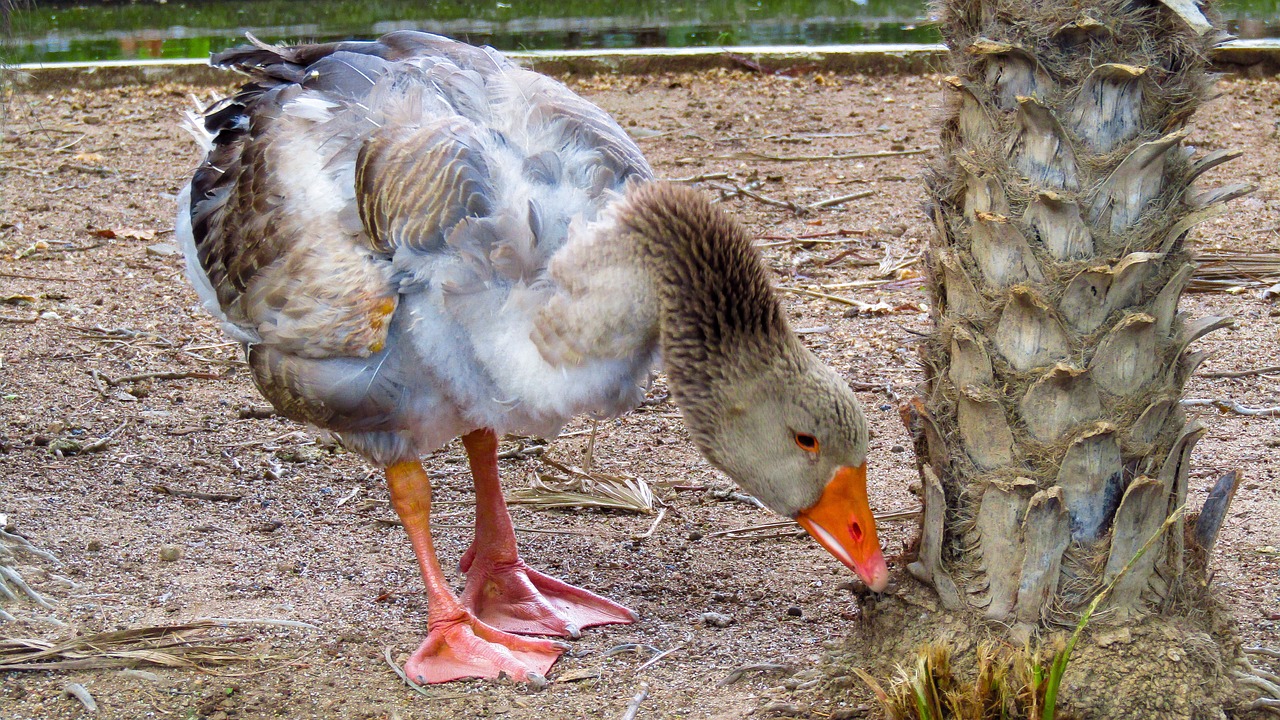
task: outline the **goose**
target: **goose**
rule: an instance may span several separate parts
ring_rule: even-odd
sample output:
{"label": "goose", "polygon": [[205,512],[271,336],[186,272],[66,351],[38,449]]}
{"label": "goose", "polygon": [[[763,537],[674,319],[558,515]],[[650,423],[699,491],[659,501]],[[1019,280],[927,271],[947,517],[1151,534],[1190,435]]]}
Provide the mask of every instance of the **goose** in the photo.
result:
{"label": "goose", "polygon": [[[279,47],[256,42],[214,55],[211,64],[248,74],[244,87],[188,119],[206,155],[180,196],[177,227],[189,278],[205,306],[244,348],[254,382],[281,415],[329,430],[385,473],[393,508],[402,521],[424,578],[428,635],[404,666],[409,677],[425,684],[504,675],[527,682],[542,679],[567,645],[541,636],[578,636],[581,628],[637,620],[624,606],[535,570],[521,560],[498,477],[497,441],[505,432],[552,437],[575,415],[616,416],[639,403],[660,360],[694,443],[707,460],[774,511],[793,518],[874,590],[884,591],[888,576],[866,490],[867,425],[849,386],[802,345],[790,328],[760,259],[743,227],[689,187],[659,182],[637,146],[607,114],[549,77],[518,67],[496,51],[424,33],[395,32],[376,40]],[[460,561],[466,588],[455,597],[439,564],[430,530],[431,486],[419,458],[461,437],[473,478],[477,505],[474,540]]]}

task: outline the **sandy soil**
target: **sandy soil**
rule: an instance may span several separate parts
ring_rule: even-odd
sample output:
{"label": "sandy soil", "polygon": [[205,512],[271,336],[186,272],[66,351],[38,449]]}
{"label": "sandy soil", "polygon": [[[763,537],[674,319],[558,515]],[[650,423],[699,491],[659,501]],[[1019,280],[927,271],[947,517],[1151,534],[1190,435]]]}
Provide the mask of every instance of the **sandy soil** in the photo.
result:
{"label": "sandy soil", "polygon": [[[617,718],[644,682],[650,688],[639,718],[855,717],[858,703],[834,704],[813,694],[815,668],[859,620],[850,574],[808,539],[789,535],[740,540],[712,533],[777,519],[724,495],[729,483],[698,457],[659,382],[643,410],[599,427],[595,468],[644,478],[671,510],[646,540],[654,517],[599,511],[513,511],[520,534],[530,564],[611,596],[641,613],[638,625],[591,629],[556,666],[545,691],[493,682],[455,683],[414,695],[383,662],[384,647],[402,661],[424,632],[425,605],[408,544],[392,519],[383,482],[361,461],[284,419],[241,417],[241,409],[261,404],[236,352],[197,304],[172,247],[173,197],[199,158],[177,123],[192,93],[206,98],[212,89],[167,85],[13,96],[7,101],[0,136],[0,508],[12,529],[59,557],[61,568],[30,558],[21,569],[55,607],[6,606],[23,620],[0,627],[0,636],[47,638],[213,617],[292,619],[321,629],[237,628],[246,647],[271,658],[216,670],[154,669],[151,676],[108,670],[1,674],[0,719],[75,718],[86,713],[63,687],[82,682],[107,718]],[[672,178],[720,172],[763,180],[757,192],[801,205],[865,190],[871,195],[802,215],[741,196],[725,200],[761,236],[778,284],[800,286],[876,279],[880,260],[919,254],[929,233],[921,213],[923,153],[828,161],[780,161],[776,157],[919,150],[933,144],[938,77],[807,76],[784,78],[718,71],[698,74],[573,80],[572,85],[636,132],[659,174]],[[924,292],[907,284],[830,291],[887,309],[884,314],[847,314],[844,304],[787,294],[787,309],[809,345],[850,380],[885,389],[859,392],[875,432],[871,449],[873,505],[880,511],[912,509],[912,462],[894,403],[918,378],[913,342],[928,326]],[[1280,646],[1280,460],[1280,419],[1204,412],[1209,432],[1195,449],[1192,506],[1219,475],[1237,467],[1246,474],[1214,562],[1217,586],[1236,610],[1246,643]],[[1280,251],[1280,155],[1274,122],[1280,87],[1271,80],[1226,81],[1198,122],[1199,153],[1231,146],[1248,150],[1208,181],[1249,180],[1261,188],[1195,234],[1199,246]],[[1202,373],[1274,365],[1280,357],[1279,309],[1252,292],[1192,295],[1182,305],[1192,313],[1234,315],[1239,325],[1199,343],[1212,354]],[[438,543],[448,565],[469,542],[469,477],[456,445],[428,459],[444,509]],[[1280,405],[1280,375],[1193,380],[1189,396],[1229,398],[1251,406]],[[881,533],[890,556],[911,539],[912,523],[892,522]],[[554,440],[548,454],[580,463],[585,435]],[[504,460],[507,486],[523,486],[539,461]],[[795,676],[748,672],[726,683],[734,668],[761,663],[786,664]],[[184,379],[112,380],[154,372],[199,373]],[[848,233],[808,243],[779,239],[842,229]],[[179,497],[156,488],[235,496],[236,500]],[[731,618],[723,629],[702,621],[708,611]],[[627,642],[652,647],[633,653],[606,653]],[[107,436],[100,452],[74,452]]]}

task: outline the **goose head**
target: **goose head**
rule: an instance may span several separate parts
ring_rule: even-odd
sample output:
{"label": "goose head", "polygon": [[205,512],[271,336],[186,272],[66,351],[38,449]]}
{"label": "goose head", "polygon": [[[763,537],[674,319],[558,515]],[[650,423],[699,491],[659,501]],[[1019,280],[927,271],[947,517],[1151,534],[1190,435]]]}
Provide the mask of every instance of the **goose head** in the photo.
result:
{"label": "goose head", "polygon": [[803,346],[790,328],[761,259],[744,227],[693,190],[656,182],[633,191],[620,218],[650,275],[661,305],[660,340],[671,391],[703,456],[772,510],[795,519],[827,550],[858,574],[875,592],[885,589],[889,578],[866,491],[867,428],[865,418],[847,383]]}
{"label": "goose head", "polygon": [[802,348],[796,348],[797,362],[776,363],[726,384],[714,411],[699,414],[704,422],[690,421],[696,443],[705,456],[744,489],[777,513],[794,518],[816,541],[859,576],[873,591],[883,591],[888,584],[888,573],[867,495],[866,464],[868,434],[865,417],[844,380]]}

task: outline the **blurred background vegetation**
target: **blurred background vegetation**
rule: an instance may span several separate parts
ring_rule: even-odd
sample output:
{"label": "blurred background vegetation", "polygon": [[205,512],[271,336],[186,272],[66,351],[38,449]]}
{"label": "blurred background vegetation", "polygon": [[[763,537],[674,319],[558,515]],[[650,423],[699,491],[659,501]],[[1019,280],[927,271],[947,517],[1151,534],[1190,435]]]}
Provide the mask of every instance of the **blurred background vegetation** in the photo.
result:
{"label": "blurred background vegetation", "polygon": [[[423,29],[504,50],[858,43],[931,43],[940,37],[929,23],[926,0],[613,0],[355,0],[155,0],[80,2],[45,0],[0,0],[9,30],[0,58],[10,63],[107,60],[145,58],[198,58],[242,42],[246,30],[269,42],[366,38],[397,29]],[[1230,0],[1222,6],[1231,30],[1242,37],[1280,37],[1280,0]]]}

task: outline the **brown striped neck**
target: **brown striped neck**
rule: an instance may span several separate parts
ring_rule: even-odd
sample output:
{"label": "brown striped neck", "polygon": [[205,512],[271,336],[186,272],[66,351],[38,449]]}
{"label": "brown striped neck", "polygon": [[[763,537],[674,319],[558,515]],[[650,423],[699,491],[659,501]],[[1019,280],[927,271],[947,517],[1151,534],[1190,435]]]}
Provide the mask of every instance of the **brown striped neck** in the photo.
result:
{"label": "brown striped neck", "polygon": [[758,253],[743,226],[710,204],[703,195],[687,187],[655,182],[632,191],[619,221],[637,237],[638,262],[651,273],[661,306],[660,335],[667,372],[686,394],[697,387],[755,372],[778,363],[788,364],[799,350]]}

